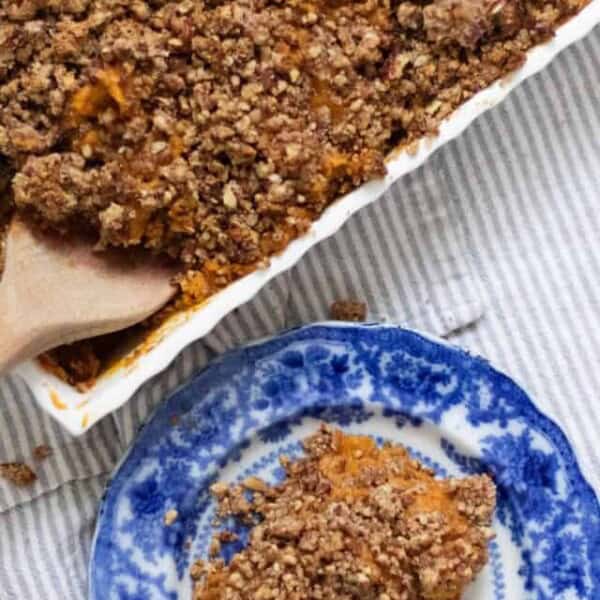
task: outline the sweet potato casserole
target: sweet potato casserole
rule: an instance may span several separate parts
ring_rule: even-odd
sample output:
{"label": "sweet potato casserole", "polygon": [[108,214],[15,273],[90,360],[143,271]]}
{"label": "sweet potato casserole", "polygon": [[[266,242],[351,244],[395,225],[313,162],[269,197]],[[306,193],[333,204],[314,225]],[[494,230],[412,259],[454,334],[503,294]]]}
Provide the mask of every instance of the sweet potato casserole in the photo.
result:
{"label": "sweet potato casserole", "polygon": [[551,37],[557,26],[586,3],[581,0],[285,0],[1,0],[0,7],[0,200],[45,226],[63,232],[86,229],[96,236],[98,248],[141,246],[181,263],[179,304],[200,301],[237,278],[261,266],[307,228],[335,198],[384,173],[387,153],[435,132],[441,120],[472,95],[520,65],[528,48]]}
{"label": "sweet potato casserole", "polygon": [[[389,445],[379,448],[367,437],[346,435],[339,431],[324,427],[304,443],[308,456],[295,463],[282,459],[288,475],[283,483],[273,487],[256,478],[249,478],[240,486],[213,485],[212,490],[219,500],[219,517],[233,516],[253,525],[246,548],[235,555],[227,565],[218,556],[223,544],[236,539],[236,534],[226,528],[216,534],[211,545],[212,560],[197,562],[192,568],[192,577],[196,579],[194,600],[299,600],[303,599],[412,600],[459,600],[466,586],[476,577],[487,561],[487,543],[493,535],[490,526],[495,504],[495,486],[487,475],[456,479],[435,479],[432,472],[410,457],[403,447]],[[253,495],[251,502],[246,496],[248,489]]]}

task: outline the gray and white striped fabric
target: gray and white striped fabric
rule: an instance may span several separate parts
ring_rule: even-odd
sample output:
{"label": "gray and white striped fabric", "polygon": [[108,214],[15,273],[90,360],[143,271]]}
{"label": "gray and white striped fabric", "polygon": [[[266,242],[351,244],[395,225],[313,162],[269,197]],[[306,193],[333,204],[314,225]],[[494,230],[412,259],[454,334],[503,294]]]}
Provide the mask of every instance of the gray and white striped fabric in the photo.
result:
{"label": "gray and white striped fabric", "polygon": [[[403,179],[379,202],[352,219],[336,236],[311,251],[293,271],[278,278],[251,302],[224,320],[208,337],[184,351],[167,372],[147,383],[121,411],[105,419],[84,438],[72,440],[37,409],[24,385],[17,378],[0,379],[0,462],[24,460],[35,465],[39,478],[33,487],[19,490],[0,481],[0,600],[78,600],[86,596],[86,566],[96,510],[108,474],[150,410],[169,392],[213,356],[230,347],[292,325],[326,318],[330,301],[342,298],[364,298],[369,304],[370,318],[410,325],[448,338],[492,360],[530,391],[540,408],[559,422],[571,440],[588,479],[600,491],[600,408],[596,408],[600,379],[600,183],[600,28],[568,50],[540,75],[525,83],[502,105],[478,120],[461,138],[442,149],[421,170]],[[36,465],[31,458],[32,448],[43,443],[54,448],[52,457]]]}

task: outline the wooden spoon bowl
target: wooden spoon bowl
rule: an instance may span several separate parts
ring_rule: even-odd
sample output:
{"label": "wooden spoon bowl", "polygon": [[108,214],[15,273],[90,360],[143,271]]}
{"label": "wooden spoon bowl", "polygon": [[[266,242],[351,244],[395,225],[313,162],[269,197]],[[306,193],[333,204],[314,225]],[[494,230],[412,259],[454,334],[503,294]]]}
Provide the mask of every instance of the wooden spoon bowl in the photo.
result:
{"label": "wooden spoon bowl", "polygon": [[6,240],[5,263],[0,286],[0,373],[5,372],[20,362],[59,345],[123,329],[143,320],[158,310],[171,299],[177,290],[171,282],[176,269],[142,252],[95,252],[89,241],[82,239],[70,239],[39,232],[17,217],[10,224]]}

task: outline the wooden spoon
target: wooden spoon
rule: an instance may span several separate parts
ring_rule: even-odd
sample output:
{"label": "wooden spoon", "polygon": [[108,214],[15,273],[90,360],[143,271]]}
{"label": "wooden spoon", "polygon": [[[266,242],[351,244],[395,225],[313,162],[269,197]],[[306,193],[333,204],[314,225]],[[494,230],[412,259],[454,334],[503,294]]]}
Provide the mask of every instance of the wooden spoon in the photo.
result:
{"label": "wooden spoon", "polygon": [[170,283],[175,270],[138,253],[128,251],[126,255],[108,252],[96,253],[89,242],[81,239],[71,240],[38,232],[18,218],[14,218],[9,228],[6,243],[4,272],[0,281],[0,373],[5,372],[20,362],[59,345],[119,330],[141,321],[161,308],[175,294],[176,288]]}

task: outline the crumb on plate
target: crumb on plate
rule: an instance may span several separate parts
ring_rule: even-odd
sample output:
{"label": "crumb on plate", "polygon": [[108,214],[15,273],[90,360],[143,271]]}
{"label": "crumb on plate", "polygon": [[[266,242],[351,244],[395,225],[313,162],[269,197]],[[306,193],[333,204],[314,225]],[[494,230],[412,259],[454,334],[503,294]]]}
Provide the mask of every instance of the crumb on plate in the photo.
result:
{"label": "crumb on plate", "polygon": [[165,513],[164,518],[164,523],[167,527],[170,526],[177,520],[178,516],[178,511],[174,509],[170,509]]}

